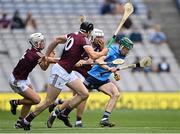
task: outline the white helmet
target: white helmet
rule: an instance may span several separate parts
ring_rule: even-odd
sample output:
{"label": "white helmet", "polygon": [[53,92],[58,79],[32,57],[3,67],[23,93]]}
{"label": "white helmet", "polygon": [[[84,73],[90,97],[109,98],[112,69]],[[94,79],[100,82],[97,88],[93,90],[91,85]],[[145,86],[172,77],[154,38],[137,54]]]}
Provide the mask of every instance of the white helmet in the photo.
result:
{"label": "white helmet", "polygon": [[96,37],[104,37],[104,33],[103,30],[97,29],[95,28],[91,33],[91,41],[93,42]]}
{"label": "white helmet", "polygon": [[43,40],[44,42],[45,39],[43,34],[41,33],[34,33],[30,35],[29,39],[28,39],[30,44],[34,47],[37,47],[38,42],[41,42]]}

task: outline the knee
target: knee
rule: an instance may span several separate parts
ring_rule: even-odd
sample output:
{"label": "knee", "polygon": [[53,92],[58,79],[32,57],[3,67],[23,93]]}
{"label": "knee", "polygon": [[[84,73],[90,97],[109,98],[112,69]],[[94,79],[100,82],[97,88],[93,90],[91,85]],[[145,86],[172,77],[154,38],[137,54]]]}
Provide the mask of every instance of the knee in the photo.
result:
{"label": "knee", "polygon": [[34,105],[35,104],[39,104],[41,100],[41,98],[39,96],[37,97],[34,99],[33,100]]}
{"label": "knee", "polygon": [[81,96],[82,100],[86,100],[89,96],[89,92],[84,92]]}
{"label": "knee", "polygon": [[118,99],[120,97],[120,93],[119,92],[115,92],[112,96],[114,98]]}

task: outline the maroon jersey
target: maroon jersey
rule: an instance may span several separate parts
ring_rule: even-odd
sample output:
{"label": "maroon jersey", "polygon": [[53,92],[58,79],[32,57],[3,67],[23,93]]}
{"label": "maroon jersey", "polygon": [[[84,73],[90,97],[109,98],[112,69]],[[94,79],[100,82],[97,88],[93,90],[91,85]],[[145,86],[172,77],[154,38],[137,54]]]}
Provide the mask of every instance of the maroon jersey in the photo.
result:
{"label": "maroon jersey", "polygon": [[[88,73],[87,73],[91,68],[93,66],[89,65],[85,65],[85,66],[78,67],[74,67],[73,71],[74,70],[78,72],[84,76],[86,79],[88,77]],[[94,50],[94,51],[99,52],[101,51],[101,49],[100,45],[94,44],[94,48],[93,46]],[[81,55],[81,59],[86,60],[89,58],[86,52],[85,52]]]}
{"label": "maroon jersey", "polygon": [[36,53],[41,51],[34,49],[36,48],[30,48],[32,49],[27,49],[25,54],[23,56],[19,61],[17,65],[16,66],[13,71],[13,76],[14,74],[15,79],[20,80],[26,80],[29,74],[38,63],[38,61],[41,57]]}
{"label": "maroon jersey", "polygon": [[76,32],[78,33],[72,33],[67,35],[68,39],[67,38],[67,42],[64,48],[63,53],[61,57],[61,58],[58,63],[69,73],[73,70],[74,65],[81,59],[81,56],[85,51],[83,47],[86,45],[90,45],[91,44],[89,40],[85,35],[80,32]]}

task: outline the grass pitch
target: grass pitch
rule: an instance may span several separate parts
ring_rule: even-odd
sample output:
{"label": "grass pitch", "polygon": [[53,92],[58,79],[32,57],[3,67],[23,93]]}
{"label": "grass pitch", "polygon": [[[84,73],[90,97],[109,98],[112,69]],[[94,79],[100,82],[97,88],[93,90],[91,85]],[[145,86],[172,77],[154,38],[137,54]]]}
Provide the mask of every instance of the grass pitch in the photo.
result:
{"label": "grass pitch", "polygon": [[[116,124],[116,126],[112,128],[102,128],[98,125],[102,115],[103,111],[101,110],[90,111],[86,111],[83,118],[84,126],[83,128],[69,128],[65,127],[63,123],[57,119],[54,124],[52,128],[47,128],[46,125],[46,121],[48,117],[49,113],[46,111],[41,114],[32,122],[32,126],[30,131],[27,132],[30,133],[180,133],[180,110],[122,110],[118,109],[120,110],[115,110],[111,115],[111,116],[110,120]],[[24,130],[21,129],[17,129],[13,128],[15,122],[19,115],[13,116],[10,112],[0,111],[0,133],[24,133]],[[72,112],[70,120],[73,124],[75,121],[75,112]]]}

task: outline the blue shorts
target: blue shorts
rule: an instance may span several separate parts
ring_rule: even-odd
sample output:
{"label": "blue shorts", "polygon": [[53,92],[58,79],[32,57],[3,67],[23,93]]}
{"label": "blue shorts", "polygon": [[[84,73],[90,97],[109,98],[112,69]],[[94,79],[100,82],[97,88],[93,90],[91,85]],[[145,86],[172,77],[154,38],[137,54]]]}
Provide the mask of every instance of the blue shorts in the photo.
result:
{"label": "blue shorts", "polygon": [[86,79],[85,78],[84,84],[88,90],[96,89],[99,90],[99,86],[100,87],[105,84],[109,83],[111,81],[109,79],[105,81],[103,81],[99,80],[94,77],[89,75]]}

